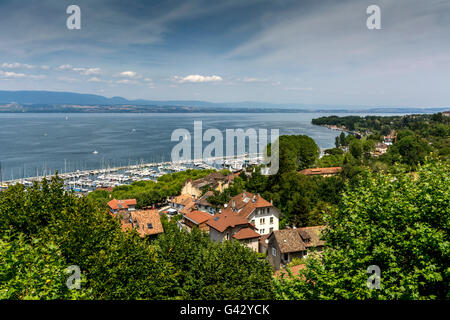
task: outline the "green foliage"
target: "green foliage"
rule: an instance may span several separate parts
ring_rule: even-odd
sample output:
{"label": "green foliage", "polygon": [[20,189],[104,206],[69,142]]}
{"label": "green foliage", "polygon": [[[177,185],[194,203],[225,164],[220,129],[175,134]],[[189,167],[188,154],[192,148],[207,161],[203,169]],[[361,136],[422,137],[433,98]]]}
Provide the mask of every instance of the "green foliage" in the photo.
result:
{"label": "green foliage", "polygon": [[210,241],[208,234],[195,228],[189,233],[184,230],[180,231],[175,224],[170,224],[164,234],[159,237],[155,244],[158,248],[158,255],[165,260],[170,262],[177,267],[179,272],[177,297],[181,299],[203,299],[207,300],[238,299],[273,299],[272,282],[272,271],[270,265],[265,261],[260,259],[256,253],[235,241],[226,241],[222,243],[217,243]]}
{"label": "green foliage", "polygon": [[[419,168],[416,176],[409,174],[370,174],[353,187],[349,186],[344,194],[336,212],[324,215],[329,228],[323,237],[328,247],[320,258],[308,258],[306,267],[298,277],[278,280],[274,282],[278,298],[285,299],[448,299],[450,273],[448,268],[450,253],[449,231],[450,225],[450,184],[448,163],[430,162]],[[369,289],[366,285],[367,277],[366,270],[371,265],[378,265],[381,270],[381,290]]]}
{"label": "green foliage", "polygon": [[68,275],[64,272],[67,265],[58,247],[53,243],[44,241],[38,238],[34,238],[28,242],[22,234],[13,238],[5,234],[0,241],[0,300],[6,299],[15,300],[33,300],[38,299],[42,300],[61,299],[81,299],[86,298],[86,290],[69,290],[65,283]]}
{"label": "green foliage", "polygon": [[[213,243],[205,233],[195,230],[191,233],[178,231],[175,219],[162,221],[166,231],[158,240],[141,239],[135,230],[124,232],[120,227],[120,223],[95,201],[86,197],[78,198],[74,194],[64,192],[61,179],[54,178],[50,184],[45,181],[28,189],[18,185],[0,193],[0,232],[5,235],[0,239],[0,298],[5,299],[173,299],[181,298],[196,299],[266,299],[273,298],[271,279],[272,275],[270,266],[251,250],[237,242]],[[65,284],[69,275],[64,270],[71,265],[79,266],[82,273],[82,288],[69,290]],[[129,188],[119,188],[119,192],[128,192]]]}
{"label": "green foliage", "polygon": [[[291,171],[300,170],[307,168],[314,164],[318,158],[320,150],[314,140],[305,135],[283,135],[279,137],[279,172],[280,174]],[[270,151],[270,143],[268,147]]]}
{"label": "green foliage", "polygon": [[363,145],[361,141],[357,139],[354,139],[350,142],[349,147],[350,152],[355,159],[360,159],[362,155],[363,151]]}

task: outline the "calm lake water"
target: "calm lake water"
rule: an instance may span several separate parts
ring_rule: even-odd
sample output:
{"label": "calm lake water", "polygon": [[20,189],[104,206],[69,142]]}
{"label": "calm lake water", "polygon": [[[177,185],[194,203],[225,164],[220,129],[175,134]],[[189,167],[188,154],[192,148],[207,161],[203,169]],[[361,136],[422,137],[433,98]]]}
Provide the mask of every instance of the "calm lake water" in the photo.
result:
{"label": "calm lake water", "polygon": [[[101,168],[107,166],[119,166],[147,162],[169,161],[171,150],[178,142],[171,142],[171,133],[178,128],[186,128],[193,134],[194,121],[203,120],[203,131],[209,128],[215,128],[220,130],[241,128],[268,129],[278,128],[281,134],[304,134],[312,137],[321,148],[329,148],[334,146],[334,141],[339,132],[310,124],[313,118],[329,115],[325,113],[302,113],[226,114],[210,113],[182,114],[26,114],[0,114],[0,158],[3,180],[15,179],[30,176],[35,176],[37,171],[41,174],[45,168],[47,172],[57,169],[61,172]],[[204,147],[209,143],[205,142]]]}

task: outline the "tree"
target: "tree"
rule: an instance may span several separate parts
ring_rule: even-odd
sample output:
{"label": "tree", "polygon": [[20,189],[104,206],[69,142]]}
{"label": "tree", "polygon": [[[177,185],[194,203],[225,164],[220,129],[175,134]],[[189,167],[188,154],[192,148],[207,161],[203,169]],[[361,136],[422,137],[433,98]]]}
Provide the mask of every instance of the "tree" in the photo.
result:
{"label": "tree", "polygon": [[[320,150],[314,140],[305,135],[283,135],[279,137],[279,168],[278,175],[286,172],[302,170],[311,166],[316,162],[320,153]],[[270,151],[270,143],[268,147]]]}
{"label": "tree", "polygon": [[344,132],[341,132],[340,136],[339,137],[339,141],[341,146],[346,146],[347,144],[346,140],[346,136]]}
{"label": "tree", "polygon": [[349,147],[350,152],[354,158],[359,159],[361,158],[363,151],[363,146],[361,141],[357,139],[354,139],[350,142]]}
{"label": "tree", "polygon": [[[11,237],[8,233],[3,235],[0,241],[0,300],[8,299],[11,300],[32,300],[37,299],[41,300],[58,299],[81,299],[89,297],[89,292],[84,288],[70,290],[67,286],[66,282],[69,276],[65,271],[67,264],[58,247],[53,243],[45,241],[39,238],[35,238],[31,241],[27,241],[23,235],[16,237]],[[81,279],[85,280],[84,274]]]}
{"label": "tree", "polygon": [[429,149],[426,142],[422,141],[417,137],[413,135],[407,135],[398,141],[394,146],[393,151],[401,156],[400,162],[413,166],[423,162],[427,153]]}
{"label": "tree", "polygon": [[[354,187],[348,186],[336,212],[324,215],[328,227],[323,237],[328,245],[321,258],[313,257],[307,260],[306,267],[298,276],[274,282],[278,298],[287,299],[450,299],[449,286],[450,275],[449,271],[450,243],[449,234],[450,228],[449,163],[433,162],[420,167],[416,176],[409,174],[371,174]],[[381,270],[381,289],[368,289],[366,284],[369,276],[366,272],[369,265],[377,265]]]}
{"label": "tree", "polygon": [[272,283],[272,271],[270,265],[264,260],[260,260],[255,252],[236,241],[226,241],[222,243],[212,242],[209,238],[208,234],[196,228],[192,229],[190,233],[184,230],[179,230],[175,224],[168,223],[164,234],[159,237],[155,244],[158,249],[158,255],[178,268],[178,275],[177,297],[184,299],[268,299],[273,298]]}

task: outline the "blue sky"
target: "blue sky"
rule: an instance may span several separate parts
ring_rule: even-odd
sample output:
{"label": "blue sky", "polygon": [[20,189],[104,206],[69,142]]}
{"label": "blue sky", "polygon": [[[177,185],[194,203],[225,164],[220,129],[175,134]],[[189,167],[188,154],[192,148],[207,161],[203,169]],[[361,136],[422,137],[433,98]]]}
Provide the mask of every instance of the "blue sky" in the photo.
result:
{"label": "blue sky", "polygon": [[[315,0],[308,1],[258,0],[117,1],[111,0],[0,1],[0,90],[45,90],[66,91],[158,100],[203,100],[217,102],[254,101],[280,103],[345,105],[438,107],[450,105],[450,0],[415,1],[409,0],[341,0],[337,1]],[[66,25],[66,9],[71,3],[81,7],[81,30],[67,30]],[[368,30],[366,26],[366,9],[371,3],[381,7],[381,30]]]}

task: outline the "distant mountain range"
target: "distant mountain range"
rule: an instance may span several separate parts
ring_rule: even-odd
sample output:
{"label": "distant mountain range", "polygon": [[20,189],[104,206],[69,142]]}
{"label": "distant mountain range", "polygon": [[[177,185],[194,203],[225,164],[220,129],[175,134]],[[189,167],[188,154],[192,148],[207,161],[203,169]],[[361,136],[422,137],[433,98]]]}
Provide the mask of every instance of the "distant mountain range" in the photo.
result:
{"label": "distant mountain range", "polygon": [[448,107],[436,108],[392,107],[382,106],[372,107],[368,106],[316,105],[294,104],[280,104],[256,102],[246,102],[216,103],[204,101],[180,100],[168,101],[146,100],[142,99],[130,100],[120,97],[107,98],[99,95],[68,92],[40,91],[0,91],[0,112],[357,112],[392,113],[400,112],[405,113],[428,113],[444,111],[449,109]]}

